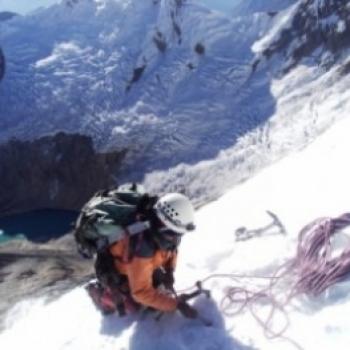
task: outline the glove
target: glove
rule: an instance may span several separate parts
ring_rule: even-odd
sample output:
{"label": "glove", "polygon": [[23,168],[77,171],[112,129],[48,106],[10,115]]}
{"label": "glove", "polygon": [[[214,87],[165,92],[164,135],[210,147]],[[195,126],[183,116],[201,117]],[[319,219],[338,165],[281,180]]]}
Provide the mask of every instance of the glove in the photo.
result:
{"label": "glove", "polygon": [[194,319],[197,318],[198,314],[198,311],[187,303],[186,301],[181,300],[181,295],[177,305],[177,308],[183,316],[190,319]]}
{"label": "glove", "polygon": [[171,291],[173,290],[174,280],[173,271],[172,269],[166,270],[165,271],[159,268],[154,271],[153,276],[153,284],[154,288],[158,288],[161,284],[162,285],[167,289]]}

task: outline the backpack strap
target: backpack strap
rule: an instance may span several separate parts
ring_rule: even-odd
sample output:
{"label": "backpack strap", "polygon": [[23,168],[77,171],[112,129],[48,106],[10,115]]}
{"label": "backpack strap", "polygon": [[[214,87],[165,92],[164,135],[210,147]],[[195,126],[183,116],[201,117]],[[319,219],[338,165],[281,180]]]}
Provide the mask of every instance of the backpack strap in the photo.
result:
{"label": "backpack strap", "polygon": [[121,237],[124,237],[128,239],[132,236],[140,234],[145,231],[149,229],[150,229],[151,225],[149,221],[143,221],[139,222],[136,222],[125,227],[121,227],[115,231],[116,232],[108,236],[108,244],[111,245],[119,241],[120,241]]}
{"label": "backpack strap", "polygon": [[122,262],[125,263],[129,263],[131,261],[132,257],[130,253],[130,234],[126,233],[126,239],[125,237],[126,244],[125,242],[125,247],[122,258]]}

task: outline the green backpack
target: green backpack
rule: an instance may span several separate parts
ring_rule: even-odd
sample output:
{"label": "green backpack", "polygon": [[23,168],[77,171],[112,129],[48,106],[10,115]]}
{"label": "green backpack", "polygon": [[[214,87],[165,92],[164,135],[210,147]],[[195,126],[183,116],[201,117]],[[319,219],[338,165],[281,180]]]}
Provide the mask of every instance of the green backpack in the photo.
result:
{"label": "green backpack", "polygon": [[123,239],[128,236],[136,235],[150,228],[151,226],[149,221],[137,221],[136,217],[138,205],[145,195],[140,186],[127,184],[114,190],[99,191],[84,205],[79,216],[76,220],[74,234],[78,250],[81,255],[86,258],[92,258],[94,254],[105,249],[111,245]]}

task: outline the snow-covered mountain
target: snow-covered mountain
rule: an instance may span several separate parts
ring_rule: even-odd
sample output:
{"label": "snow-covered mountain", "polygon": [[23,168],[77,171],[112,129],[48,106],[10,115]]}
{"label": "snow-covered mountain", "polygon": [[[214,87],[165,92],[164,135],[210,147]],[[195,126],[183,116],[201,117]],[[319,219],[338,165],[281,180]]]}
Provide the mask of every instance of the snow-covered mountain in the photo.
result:
{"label": "snow-covered mountain", "polygon": [[[287,350],[291,349],[320,350],[332,349],[348,350],[350,329],[348,317],[350,311],[349,280],[337,283],[317,297],[306,295],[293,300],[285,310],[290,323],[283,337],[268,340],[263,334],[263,328],[257,323],[249,309],[245,309],[236,316],[224,315],[221,301],[228,287],[252,287],[257,283],[255,279],[243,278],[241,276],[271,276],[277,267],[290,258],[296,256],[297,236],[302,227],[316,218],[326,216],[334,217],[349,211],[350,190],[348,184],[350,169],[347,164],[348,155],[350,119],[345,119],[334,126],[303,151],[286,158],[262,172],[252,179],[228,192],[220,199],[200,209],[196,215],[197,230],[183,238],[176,273],[176,288],[180,290],[216,273],[222,275],[204,282],[204,287],[211,289],[213,299],[199,298],[195,303],[201,314],[214,322],[213,327],[204,327],[199,321],[187,320],[177,314],[164,316],[157,322],[151,317],[140,319],[133,317],[120,318],[116,316],[102,317],[95,308],[83,288],[79,287],[52,303],[45,303],[44,299],[26,301],[15,306],[5,319],[7,329],[0,334],[0,348],[5,349],[19,349],[25,347],[38,350],[122,349],[141,350],[193,350],[197,349],[248,350]],[[246,241],[236,241],[235,231],[243,226],[260,234]],[[338,254],[350,244],[349,229],[344,229],[341,240],[333,241],[332,248],[337,246]],[[256,303],[253,309],[259,317],[267,317],[270,304]],[[282,328],[286,319],[279,313],[268,326],[277,332]],[[266,210],[278,218],[280,225],[275,225]],[[235,274],[235,279],[225,278],[222,274]],[[289,292],[287,285],[284,293]]]}
{"label": "snow-covered mountain", "polygon": [[269,16],[263,15],[242,21],[230,19],[185,1],[118,1],[112,0],[98,1],[80,0],[70,4],[63,3],[25,18],[12,21],[2,28],[0,40],[8,63],[7,74],[2,86],[0,101],[1,127],[0,139],[5,140],[13,136],[21,138],[33,138],[58,130],[82,132],[93,136],[99,148],[121,147],[128,146],[133,148],[130,158],[133,165],[137,161],[139,169],[163,167],[177,164],[181,161],[193,162],[214,156],[220,149],[232,144],[238,136],[257,126],[269,116],[269,109],[260,108],[242,122],[242,116],[233,115],[237,92],[250,75],[250,62],[253,57],[250,47],[261,30],[265,30],[269,23]]}
{"label": "snow-covered mountain", "polygon": [[[128,148],[129,152],[124,164],[124,171],[118,176],[137,179],[149,171],[167,169],[183,163],[192,165],[202,160],[215,159],[220,152],[240,143],[250,133],[269,135],[264,145],[273,143],[269,136],[274,131],[263,126],[274,116],[284,123],[286,118],[277,109],[280,102],[288,92],[284,91],[278,97],[272,89],[284,65],[284,56],[267,62],[262,62],[266,52],[256,53],[257,39],[266,41],[276,32],[281,33],[288,23],[297,17],[303,7],[312,5],[310,1],[248,1],[238,2],[235,15],[226,15],[209,9],[199,3],[182,0],[147,0],[143,1],[93,0],[66,1],[28,16],[17,18],[1,24],[0,40],[7,62],[7,71],[0,88],[0,140],[5,141],[12,137],[31,139],[58,131],[79,132],[92,136],[99,150]],[[308,125],[313,122],[314,115],[300,116],[303,105],[293,107],[293,115],[297,115]],[[325,72],[309,64],[310,80],[325,76]],[[301,87],[304,94],[314,93],[301,81],[293,78],[294,88]],[[305,35],[305,32],[293,32],[296,37]],[[266,48],[261,44],[267,51],[277,46],[272,44]],[[299,76],[297,67],[293,74]],[[331,64],[336,65],[339,59]]]}
{"label": "snow-covered mountain", "polygon": [[[270,59],[276,55],[284,57],[284,71],[290,70],[301,62],[310,65],[316,65],[325,70],[329,70],[334,64],[342,58],[348,58],[348,51],[350,43],[350,4],[340,0],[318,1],[308,0],[302,2],[295,8],[295,12],[285,22],[276,35],[276,28],[273,28],[268,35],[254,45],[255,51],[261,52],[262,57]],[[343,68],[345,74],[348,63],[347,59]]]}
{"label": "snow-covered mountain", "polygon": [[[192,186],[189,194],[200,202],[217,197],[232,185],[249,177],[257,170],[293,150],[302,148],[348,112],[348,50],[349,6],[343,1],[302,0],[298,1],[237,1],[235,12],[226,14],[211,10],[197,2],[182,0],[70,0],[23,17],[18,17],[0,24],[0,42],[7,64],[6,74],[0,85],[0,140],[4,142],[10,138],[31,139],[59,131],[78,132],[92,136],[99,151],[115,148],[129,150],[118,175],[119,179],[141,179],[143,175],[155,171],[146,178],[147,185],[156,192]],[[333,48],[331,42],[340,39],[341,45]]]}
{"label": "snow-covered mountain", "polygon": [[146,176],[146,185],[157,193],[163,189],[186,189],[189,195],[203,203],[224,193],[226,189],[251,176],[263,167],[278,159],[294,150],[301,150],[336,121],[346,117],[350,112],[349,96],[349,50],[350,6],[344,1],[317,1],[305,0],[296,3],[274,16],[268,30],[251,46],[255,56],[251,66],[253,72],[247,82],[242,86],[235,109],[245,121],[249,112],[255,114],[261,107],[269,116],[265,122],[238,139],[233,146],[221,150],[218,155],[210,160],[205,160],[193,166],[181,164],[169,170],[154,172]]}

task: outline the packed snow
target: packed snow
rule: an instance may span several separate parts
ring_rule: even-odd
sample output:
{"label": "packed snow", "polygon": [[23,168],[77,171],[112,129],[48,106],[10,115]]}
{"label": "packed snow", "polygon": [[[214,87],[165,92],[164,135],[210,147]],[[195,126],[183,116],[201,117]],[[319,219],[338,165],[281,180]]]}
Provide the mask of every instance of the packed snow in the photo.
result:
{"label": "packed snow", "polygon": [[[295,256],[298,233],[302,227],[316,218],[326,216],[335,217],[349,210],[348,200],[350,196],[348,159],[350,118],[346,118],[336,124],[305,149],[292,155],[265,169],[245,183],[232,189],[219,199],[197,211],[196,218],[197,230],[183,238],[176,275],[176,289],[181,290],[213,274],[231,273],[246,276],[271,276],[275,269],[288,259]],[[270,340],[265,337],[261,327],[247,310],[234,317],[223,316],[220,303],[227,287],[239,283],[226,278],[216,278],[206,281],[204,287],[212,290],[212,300],[200,296],[194,304],[205,318],[213,319],[213,327],[205,327],[201,322],[184,319],[180,314],[164,315],[159,322],[150,317],[142,319],[135,316],[120,319],[116,316],[102,317],[95,308],[83,288],[79,286],[56,301],[46,304],[44,300],[27,300],[15,306],[6,319],[7,328],[0,336],[0,347],[4,349],[19,349],[25,347],[38,350],[71,349],[126,349],[149,350],[174,349],[286,350],[297,348],[307,350],[324,350],[332,348],[347,350],[350,339],[348,316],[350,312],[349,292],[350,286],[349,281],[338,283],[318,297],[304,296],[293,301],[286,309],[290,324],[283,337]],[[252,229],[262,228],[262,235],[246,241],[236,241],[235,231],[242,226]],[[280,229],[271,227],[271,213],[277,218],[287,233],[282,234]],[[277,331],[286,320],[277,315],[271,327]],[[264,315],[268,306],[256,304],[255,311]],[[251,279],[241,279],[240,283],[249,287],[255,282]],[[348,237],[350,228],[342,233]]]}

